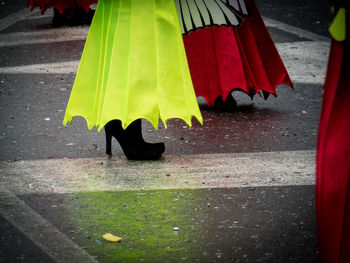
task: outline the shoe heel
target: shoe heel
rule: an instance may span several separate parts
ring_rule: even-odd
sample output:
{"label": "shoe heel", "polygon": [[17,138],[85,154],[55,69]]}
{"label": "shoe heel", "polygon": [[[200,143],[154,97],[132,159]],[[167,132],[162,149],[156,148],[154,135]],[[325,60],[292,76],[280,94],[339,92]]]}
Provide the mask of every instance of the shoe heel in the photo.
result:
{"label": "shoe heel", "polygon": [[110,127],[105,126],[105,130],[106,142],[106,153],[110,159],[112,155],[111,147],[113,146],[111,146],[112,142],[112,131],[108,128]]}

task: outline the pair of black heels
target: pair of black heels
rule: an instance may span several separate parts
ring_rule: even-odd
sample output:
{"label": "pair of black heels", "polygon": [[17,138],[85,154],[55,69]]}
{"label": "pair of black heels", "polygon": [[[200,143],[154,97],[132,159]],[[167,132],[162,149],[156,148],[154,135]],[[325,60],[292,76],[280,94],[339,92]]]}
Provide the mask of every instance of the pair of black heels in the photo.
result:
{"label": "pair of black heels", "polygon": [[158,160],[161,156],[165,149],[164,143],[149,143],[145,142],[142,136],[141,119],[138,119],[132,123],[125,129],[122,128],[122,124],[120,120],[113,120],[109,122],[105,125],[106,145],[106,153],[110,158],[112,155],[112,137],[115,137],[118,141],[126,157],[130,160]]}

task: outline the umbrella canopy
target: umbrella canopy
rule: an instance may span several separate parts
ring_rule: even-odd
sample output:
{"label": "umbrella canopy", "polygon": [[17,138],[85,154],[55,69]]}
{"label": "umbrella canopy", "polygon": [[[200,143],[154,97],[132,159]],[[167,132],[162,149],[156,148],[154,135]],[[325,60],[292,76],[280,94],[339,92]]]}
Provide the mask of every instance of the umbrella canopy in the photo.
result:
{"label": "umbrella canopy", "polygon": [[[230,1],[216,0],[175,0],[175,3],[180,23],[181,30],[183,34],[187,34],[200,28],[217,25],[218,26],[226,25],[229,26],[236,26],[240,24],[243,20],[234,10],[230,5]],[[234,4],[239,7],[238,0],[233,0]]]}

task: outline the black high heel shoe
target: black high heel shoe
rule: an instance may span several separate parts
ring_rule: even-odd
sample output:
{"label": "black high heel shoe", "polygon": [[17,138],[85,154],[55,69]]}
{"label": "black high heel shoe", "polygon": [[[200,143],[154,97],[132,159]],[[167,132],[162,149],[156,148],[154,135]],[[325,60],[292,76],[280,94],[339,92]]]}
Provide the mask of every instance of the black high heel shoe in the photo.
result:
{"label": "black high heel shoe", "polygon": [[110,158],[112,155],[112,149],[111,147],[112,137],[115,137],[118,141],[126,157],[130,160],[158,160],[161,156],[165,149],[164,143],[148,143],[143,140],[141,126],[141,119],[135,121],[131,124],[124,130],[122,127],[121,121],[117,120],[113,120],[109,122],[105,125],[106,143],[106,153]]}

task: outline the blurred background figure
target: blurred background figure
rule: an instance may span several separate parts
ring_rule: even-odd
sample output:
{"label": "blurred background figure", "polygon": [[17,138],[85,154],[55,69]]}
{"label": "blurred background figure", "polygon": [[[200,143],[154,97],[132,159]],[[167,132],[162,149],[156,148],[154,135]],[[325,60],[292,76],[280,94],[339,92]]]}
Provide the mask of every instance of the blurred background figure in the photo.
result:
{"label": "blurred background figure", "polygon": [[330,29],[332,37],[332,41],[324,90],[322,110],[319,128],[319,132],[317,154],[317,177],[316,198],[320,256],[321,262],[350,262],[350,102],[350,76],[349,21],[349,1],[334,1],[333,12],[335,17]]}

